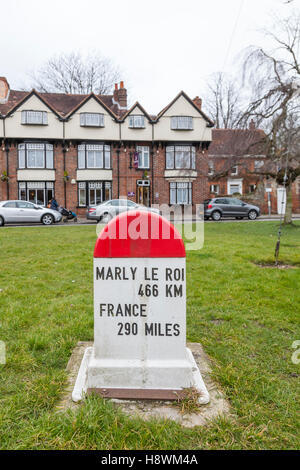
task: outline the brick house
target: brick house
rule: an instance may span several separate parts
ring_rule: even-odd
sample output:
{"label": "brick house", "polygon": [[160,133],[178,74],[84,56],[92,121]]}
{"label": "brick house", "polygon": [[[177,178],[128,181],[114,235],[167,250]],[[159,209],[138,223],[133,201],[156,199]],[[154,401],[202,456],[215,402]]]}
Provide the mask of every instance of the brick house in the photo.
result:
{"label": "brick house", "polygon": [[[112,95],[45,93],[11,90],[5,77],[0,77],[0,200],[13,199],[23,199],[45,205],[53,195],[60,204],[82,215],[86,213],[86,207],[112,198],[127,197],[134,201],[148,205],[155,203],[164,204],[194,205],[201,203],[209,196],[238,193],[260,206],[263,212],[267,212],[267,185],[272,189],[271,197],[272,211],[277,213],[277,194],[279,189],[274,182],[254,174],[254,170],[263,166],[266,159],[256,144],[263,133],[251,123],[249,130],[212,129],[213,123],[202,110],[202,100],[197,96],[193,101],[182,91],[156,116],[151,115],[137,102],[128,110],[127,103],[127,92],[122,81],[116,86]],[[293,212],[300,212],[300,182],[296,181],[293,186]]]}
{"label": "brick house", "polygon": [[150,116],[138,102],[127,110],[127,93],[123,83],[116,84],[113,95],[76,95],[56,93],[40,93],[34,90],[30,92],[11,90],[6,78],[0,79],[0,200],[13,199],[23,199],[45,205],[53,195],[60,204],[84,216],[87,206],[112,198],[127,197],[132,200],[149,205],[153,203],[180,204],[197,204],[207,197],[208,149],[210,143],[213,123],[202,111],[200,98],[191,99],[182,91],[157,116]]}
{"label": "brick house", "polygon": [[[248,129],[212,129],[212,142],[209,148],[208,155],[208,192],[210,197],[214,197],[217,195],[223,196],[237,194],[241,195],[243,200],[253,203],[261,208],[262,213],[268,213],[268,199],[272,214],[279,213],[282,207],[281,202],[284,189],[276,184],[274,179],[258,174],[269,171],[275,164],[267,160],[262,147],[261,143],[264,137],[264,132],[260,129],[255,128],[254,122],[252,120]],[[292,184],[293,212],[300,213],[300,177]]]}

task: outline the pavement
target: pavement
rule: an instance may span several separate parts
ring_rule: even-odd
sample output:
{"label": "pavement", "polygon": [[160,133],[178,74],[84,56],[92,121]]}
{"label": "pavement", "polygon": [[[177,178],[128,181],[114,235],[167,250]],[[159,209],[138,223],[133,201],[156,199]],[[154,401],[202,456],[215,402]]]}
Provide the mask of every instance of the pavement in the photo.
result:
{"label": "pavement", "polygon": [[[42,226],[46,227],[69,226],[77,226],[79,225],[84,226],[95,225],[98,223],[94,220],[89,220],[85,218],[78,218],[77,223],[72,220],[65,223],[61,222],[57,224],[54,224],[50,226],[44,226],[43,224],[37,223],[10,224],[5,224],[5,227],[32,227],[36,226],[40,227]],[[240,220],[236,220],[235,218],[231,218],[221,219],[220,221],[216,221],[210,220],[204,222],[206,223],[226,223],[230,222],[239,223],[252,222],[275,221],[280,221],[280,215],[270,215],[272,216],[265,215],[261,215],[260,217],[253,221],[246,219]],[[292,219],[293,221],[300,220],[300,214],[293,214]],[[191,218],[185,220],[185,222],[192,222],[195,220]]]}

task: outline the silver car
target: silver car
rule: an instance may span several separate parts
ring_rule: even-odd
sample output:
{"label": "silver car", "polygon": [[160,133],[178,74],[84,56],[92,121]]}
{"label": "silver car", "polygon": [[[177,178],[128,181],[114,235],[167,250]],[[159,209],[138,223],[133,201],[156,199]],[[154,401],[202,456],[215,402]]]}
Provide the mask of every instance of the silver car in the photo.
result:
{"label": "silver car", "polygon": [[112,199],[98,205],[88,207],[86,215],[88,219],[91,219],[99,221],[102,220],[105,222],[107,222],[120,213],[125,212],[131,210],[143,210],[153,212],[158,214],[160,213],[158,209],[144,206],[136,203],[130,200],[124,199]]}
{"label": "silver car", "polygon": [[62,221],[62,215],[57,211],[43,207],[39,205],[30,202],[19,200],[12,200],[8,201],[0,201],[0,226],[11,223],[42,223],[45,225],[50,225],[53,223]]}

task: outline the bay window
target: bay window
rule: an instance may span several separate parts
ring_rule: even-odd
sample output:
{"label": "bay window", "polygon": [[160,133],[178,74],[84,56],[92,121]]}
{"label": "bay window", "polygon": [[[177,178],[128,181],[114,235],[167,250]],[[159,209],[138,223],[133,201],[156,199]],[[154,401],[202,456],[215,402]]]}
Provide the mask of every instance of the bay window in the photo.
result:
{"label": "bay window", "polygon": [[185,205],[192,204],[192,183],[190,182],[171,182],[170,185],[170,205],[179,204]]}
{"label": "bay window", "polygon": [[195,169],[196,167],[195,157],[196,153],[194,146],[186,145],[187,146],[179,145],[175,146],[166,146],[166,169]]}
{"label": "bay window", "polygon": [[112,191],[112,185],[111,181],[91,181],[87,182],[78,182],[78,204],[80,207],[84,207],[93,205],[97,205],[107,200],[111,199]]}
{"label": "bay window", "polygon": [[82,144],[78,146],[78,169],[87,169],[91,168],[106,169],[111,169],[111,163],[110,146],[102,144]]}
{"label": "bay window", "polygon": [[18,184],[19,190],[19,199],[22,200],[27,201],[44,206],[46,206],[49,202],[54,196],[54,182],[46,182],[42,181],[38,182],[21,182],[21,180]]}
{"label": "bay window", "polygon": [[18,145],[18,151],[19,169],[29,168],[44,169],[53,169],[53,145],[44,143],[22,143]]}

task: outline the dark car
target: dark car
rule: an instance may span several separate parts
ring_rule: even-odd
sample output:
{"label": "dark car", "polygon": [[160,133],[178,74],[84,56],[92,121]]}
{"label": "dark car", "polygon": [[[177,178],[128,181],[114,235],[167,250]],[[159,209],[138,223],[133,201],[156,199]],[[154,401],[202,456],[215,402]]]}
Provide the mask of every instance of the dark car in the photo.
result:
{"label": "dark car", "polygon": [[260,211],[259,207],[249,204],[237,198],[223,197],[219,197],[210,199],[204,201],[204,217],[206,221],[210,218],[216,221],[220,220],[223,217],[234,217],[237,219],[242,219],[246,217],[251,220],[255,220],[260,215]]}

